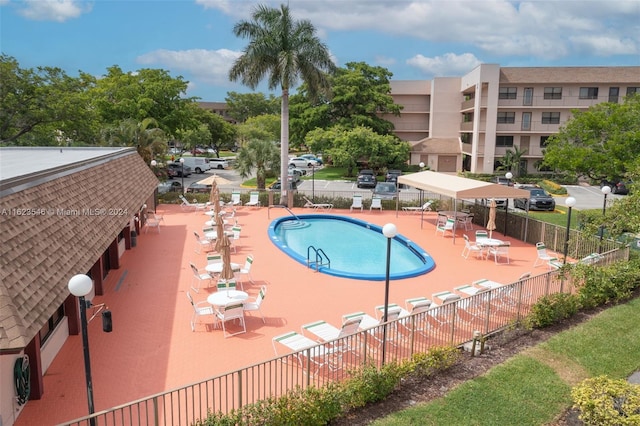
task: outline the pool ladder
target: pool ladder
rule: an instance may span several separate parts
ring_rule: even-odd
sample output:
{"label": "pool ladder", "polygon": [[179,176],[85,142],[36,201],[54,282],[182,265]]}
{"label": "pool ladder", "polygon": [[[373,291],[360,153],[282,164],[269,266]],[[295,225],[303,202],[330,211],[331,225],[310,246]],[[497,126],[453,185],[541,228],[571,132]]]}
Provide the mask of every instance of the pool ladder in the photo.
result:
{"label": "pool ladder", "polygon": [[[315,270],[318,271],[320,266],[326,266],[330,268],[330,260],[324,251],[320,248],[317,249],[312,245],[307,248],[307,265],[309,269],[315,266]],[[315,255],[315,262],[312,262],[311,259],[310,254],[312,250]]]}

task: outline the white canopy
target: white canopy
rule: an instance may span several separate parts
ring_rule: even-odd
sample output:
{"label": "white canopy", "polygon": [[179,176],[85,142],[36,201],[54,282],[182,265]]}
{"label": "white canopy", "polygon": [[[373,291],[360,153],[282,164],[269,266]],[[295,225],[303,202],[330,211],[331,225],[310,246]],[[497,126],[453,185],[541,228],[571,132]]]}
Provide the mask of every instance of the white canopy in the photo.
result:
{"label": "white canopy", "polygon": [[529,191],[508,186],[480,181],[448,174],[441,173],[430,171],[424,171],[398,177],[398,183],[407,185],[415,188],[448,196],[454,199],[508,198],[528,198],[530,194]]}

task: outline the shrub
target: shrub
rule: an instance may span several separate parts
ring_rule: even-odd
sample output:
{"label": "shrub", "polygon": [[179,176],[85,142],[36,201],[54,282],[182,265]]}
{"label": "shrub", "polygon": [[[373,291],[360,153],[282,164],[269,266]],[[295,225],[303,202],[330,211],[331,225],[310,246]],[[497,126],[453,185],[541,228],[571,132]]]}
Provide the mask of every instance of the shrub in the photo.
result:
{"label": "shrub", "polygon": [[562,186],[561,185],[550,180],[542,180],[539,184],[541,187],[551,194],[558,195],[563,195],[567,194],[567,190]]}
{"label": "shrub", "polygon": [[587,379],[571,390],[571,394],[574,401],[574,407],[580,410],[580,419],[587,425],[610,426],[636,425],[640,424],[640,386],[631,384],[623,380],[608,379],[605,375]]}
{"label": "shrub", "polygon": [[455,347],[435,347],[424,353],[417,353],[413,355],[411,362],[411,369],[416,374],[429,376],[436,372],[436,371],[448,369],[457,363],[460,359],[460,352]]}
{"label": "shrub", "polygon": [[576,295],[561,293],[557,293],[542,297],[532,306],[531,311],[525,322],[529,327],[536,328],[543,328],[552,325],[576,314],[580,308],[579,300]]}
{"label": "shrub", "polygon": [[637,259],[633,259],[627,262],[617,262],[611,265],[596,268],[585,265],[576,265],[573,271],[574,284],[578,291],[580,302],[583,307],[590,308],[611,303],[616,303],[630,298],[634,290],[640,286],[640,261]]}
{"label": "shrub", "polygon": [[405,371],[398,363],[387,363],[380,370],[373,364],[366,365],[354,372],[351,378],[344,382],[343,394],[345,403],[350,407],[362,407],[369,403],[380,401],[390,394],[396,387],[405,373]]}

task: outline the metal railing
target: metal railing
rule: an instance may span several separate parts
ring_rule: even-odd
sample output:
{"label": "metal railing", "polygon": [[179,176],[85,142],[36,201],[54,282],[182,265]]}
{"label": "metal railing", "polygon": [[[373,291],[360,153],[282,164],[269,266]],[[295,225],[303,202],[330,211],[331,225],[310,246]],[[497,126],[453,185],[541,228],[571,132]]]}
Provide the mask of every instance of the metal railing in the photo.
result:
{"label": "metal railing", "polygon": [[[240,369],[99,412],[64,424],[69,425],[90,425],[93,418],[96,425],[188,425],[205,418],[211,412],[225,413],[268,398],[277,397],[295,388],[320,387],[330,382],[344,380],[359,366],[372,363],[381,367],[381,348],[385,344],[385,362],[409,360],[412,356],[438,346],[460,346],[472,340],[475,332],[479,331],[486,336],[502,330],[528,315],[534,303],[540,298],[549,294],[575,291],[570,275],[557,269],[432,308],[427,311],[402,318],[338,339],[296,352],[283,355]],[[596,265],[606,265],[622,259],[629,259],[629,246],[601,254]],[[386,327],[386,342],[382,341],[383,327]],[[316,350],[318,346],[325,346],[323,351]]]}

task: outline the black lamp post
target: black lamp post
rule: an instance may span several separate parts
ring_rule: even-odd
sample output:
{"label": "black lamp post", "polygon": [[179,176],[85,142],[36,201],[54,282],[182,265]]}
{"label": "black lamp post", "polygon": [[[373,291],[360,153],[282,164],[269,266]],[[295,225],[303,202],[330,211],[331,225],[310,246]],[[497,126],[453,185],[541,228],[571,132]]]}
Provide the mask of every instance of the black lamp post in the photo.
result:
{"label": "black lamp post", "polygon": [[604,197],[602,213],[603,217],[603,223],[600,227],[599,232],[599,248],[598,253],[602,253],[602,244],[605,224],[604,224],[606,209],[607,201],[607,197],[608,195],[611,191],[611,187],[607,185],[604,185],[601,189],[602,194],[603,192]]}
{"label": "black lamp post", "polygon": [[183,195],[185,193],[184,180],[184,158],[180,158],[179,162],[181,163],[181,179],[182,191]]}
{"label": "black lamp post", "polygon": [[[94,406],[93,393],[91,372],[87,322],[86,305],[85,296],[91,292],[93,285],[92,279],[86,275],[78,274],[72,277],[67,284],[70,292],[79,299],[83,345],[86,383],[89,414],[91,415],[95,413]],[[90,425],[95,426],[95,418],[90,418]]]}
{"label": "black lamp post", "polygon": [[565,202],[565,203],[568,208],[566,233],[564,251],[564,256],[563,265],[567,263],[568,250],[570,231],[572,208],[576,203],[576,199],[573,197],[568,197]]}
{"label": "black lamp post", "polygon": [[[508,199],[508,196],[505,200],[505,219],[504,236],[507,237],[508,221],[509,197]],[[511,187],[511,179],[513,178],[513,174],[510,172],[505,173],[505,177],[507,180],[507,187]]]}
{"label": "black lamp post", "polygon": [[391,244],[392,239],[397,235],[397,228],[395,224],[391,223],[388,223],[383,226],[382,233],[387,239],[386,269],[385,289],[383,323],[384,321],[382,345],[382,356],[381,365],[385,365],[386,347],[387,326],[388,314],[389,295],[390,275],[390,266]]}

